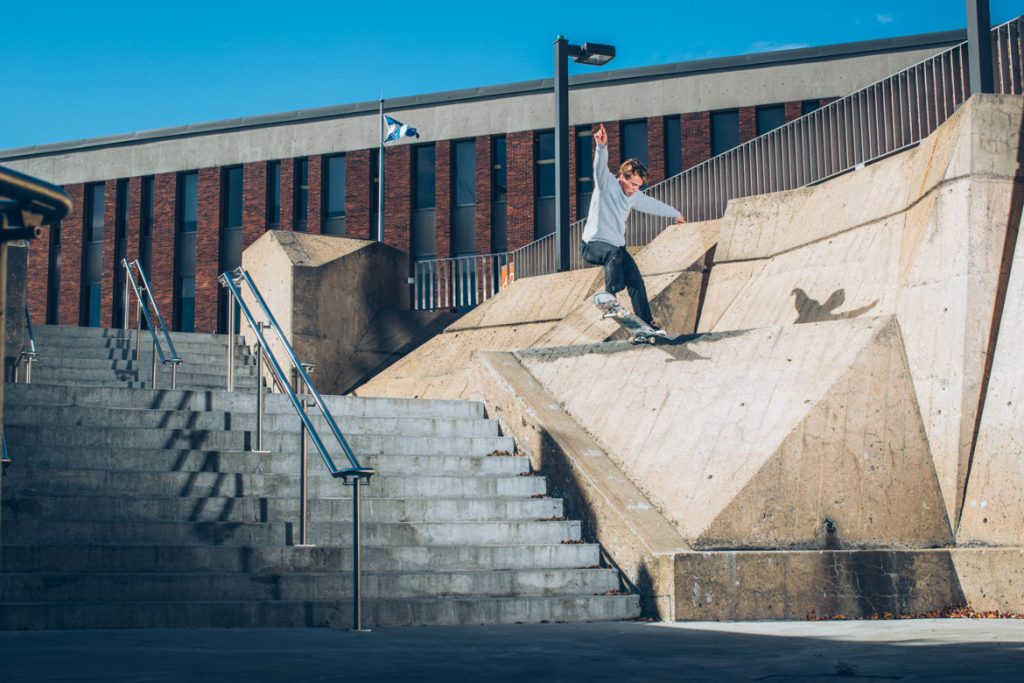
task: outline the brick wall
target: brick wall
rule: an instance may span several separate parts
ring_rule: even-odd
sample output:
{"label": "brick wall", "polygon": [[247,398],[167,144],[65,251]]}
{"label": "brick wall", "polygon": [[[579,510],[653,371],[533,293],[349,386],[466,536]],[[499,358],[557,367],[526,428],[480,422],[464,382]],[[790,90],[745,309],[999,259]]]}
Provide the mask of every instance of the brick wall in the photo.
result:
{"label": "brick wall", "polygon": [[308,197],[307,232],[320,235],[323,231],[323,208],[324,204],[323,191],[323,156],[318,155],[308,157]]}
{"label": "brick wall", "polygon": [[294,159],[282,159],[280,162],[280,176],[281,180],[280,195],[280,219],[278,229],[285,230],[294,230],[294,176],[295,166]]}
{"label": "brick wall", "polygon": [[[604,124],[608,137],[608,142],[607,140],[609,168],[613,175],[617,175],[618,169],[622,162],[621,149],[620,123],[616,122],[605,122]],[[597,124],[594,124],[594,130],[597,130]]]}
{"label": "brick wall", "polygon": [[506,139],[507,158],[508,218],[508,250],[514,250],[534,240],[535,227],[534,148],[534,131],[508,133]]}
{"label": "brick wall", "polygon": [[711,157],[711,141],[710,112],[695,112],[681,115],[681,128],[683,167],[687,169],[700,163]]}
{"label": "brick wall", "polygon": [[742,107],[738,109],[739,125],[739,141],[741,145],[757,136],[756,115],[756,107]]}
{"label": "brick wall", "polygon": [[491,147],[490,136],[478,136],[475,141],[476,161],[476,204],[475,219],[476,223],[475,246],[477,253],[483,254],[492,252],[491,230],[492,226],[491,219],[492,206],[491,199]]}
{"label": "brick wall", "polygon": [[115,292],[115,273],[116,219],[117,210],[116,197],[118,184],[116,180],[107,180],[104,185],[104,226],[102,268],[100,279],[101,292],[100,315],[100,326],[105,327],[112,327],[112,311]]}
{"label": "brick wall", "polygon": [[172,327],[176,318],[174,295],[174,251],[176,227],[175,205],[177,190],[177,176],[174,172],[154,176],[154,197],[152,239],[153,247],[151,262],[151,273],[147,273],[153,288],[153,293],[166,324]]}
{"label": "brick wall", "polygon": [[63,221],[62,240],[60,308],[60,319],[63,324],[77,326],[80,322],[81,278],[84,232],[85,187],[83,183],[65,186],[65,191],[70,197],[73,204],[72,209]]}
{"label": "brick wall", "polygon": [[49,286],[48,278],[49,272],[49,249],[52,236],[50,226],[44,226],[42,237],[28,241],[26,302],[34,325],[41,324],[46,321],[47,311],[47,297]]}
{"label": "brick wall", "polygon": [[575,126],[570,126],[568,134],[569,138],[568,168],[569,182],[569,221],[570,225],[577,220],[577,157],[577,130]]}
{"label": "brick wall", "polygon": [[647,184],[653,184],[665,179],[665,153],[664,130],[664,117],[657,116],[647,118],[648,138],[649,176],[647,180]]}
{"label": "brick wall", "polygon": [[451,255],[451,243],[452,227],[451,223],[452,207],[452,178],[451,174],[452,164],[452,158],[451,141],[438,141],[435,145],[435,252],[438,258],[445,258]]}
{"label": "brick wall", "polygon": [[406,144],[385,148],[385,244],[409,253],[411,246],[411,146]]}
{"label": "brick wall", "polygon": [[784,106],[785,114],[785,121],[788,122],[793,120],[802,116],[802,104],[799,100],[795,102],[786,102]]}
{"label": "brick wall", "polygon": [[267,162],[254,162],[243,165],[243,224],[242,247],[243,251],[263,235],[266,229],[267,217],[267,194],[266,190],[267,174]]}
{"label": "brick wall", "polygon": [[372,179],[376,174],[376,169],[371,169],[371,150],[358,150],[346,154],[346,186],[345,190],[346,216],[345,221],[347,237],[365,239],[372,239],[375,234],[375,226],[371,226],[372,210],[376,205],[377,197],[370,195],[374,192]]}
{"label": "brick wall", "polygon": [[217,281],[220,268],[219,250],[221,213],[222,173],[220,168],[199,169],[198,186],[198,216],[196,238],[195,311],[195,332],[217,332],[219,285]]}
{"label": "brick wall", "polygon": [[134,177],[129,180],[128,215],[126,257],[130,261],[140,258],[142,181],[142,177]]}

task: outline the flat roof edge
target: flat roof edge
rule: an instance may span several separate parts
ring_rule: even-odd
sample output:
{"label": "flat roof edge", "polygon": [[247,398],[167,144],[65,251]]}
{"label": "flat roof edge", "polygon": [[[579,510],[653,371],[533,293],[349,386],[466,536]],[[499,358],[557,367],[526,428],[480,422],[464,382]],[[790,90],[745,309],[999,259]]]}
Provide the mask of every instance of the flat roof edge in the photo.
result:
{"label": "flat roof edge", "polygon": [[[570,78],[570,89],[596,87],[641,80],[656,80],[674,77],[841,58],[953,45],[966,40],[966,30],[957,30],[883,39],[774,51],[582,74]],[[379,110],[379,101],[364,102],[243,117],[56,143],[49,143],[0,151],[0,162],[12,161],[197,136],[373,114]],[[386,100],[389,113],[418,107],[522,95],[552,90],[553,78],[402,97]]]}

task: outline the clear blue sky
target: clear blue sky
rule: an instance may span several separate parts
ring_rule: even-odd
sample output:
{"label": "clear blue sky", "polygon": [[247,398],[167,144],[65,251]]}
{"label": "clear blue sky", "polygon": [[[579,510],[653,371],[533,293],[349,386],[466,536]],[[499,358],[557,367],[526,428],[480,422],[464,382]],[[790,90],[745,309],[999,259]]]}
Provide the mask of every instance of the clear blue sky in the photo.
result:
{"label": "clear blue sky", "polygon": [[[0,111],[0,150],[239,117],[374,100],[381,96],[394,97],[552,77],[552,40],[562,33],[572,42],[594,41],[615,44],[619,55],[609,68],[626,68],[795,47],[816,46],[964,28],[965,0],[756,1],[572,2],[516,0],[509,2],[328,2],[206,1],[84,3],[74,2],[7,3],[0,15],[4,28],[4,95]],[[1024,14],[1024,0],[990,0],[993,24]],[[573,64],[572,73],[593,68]]]}

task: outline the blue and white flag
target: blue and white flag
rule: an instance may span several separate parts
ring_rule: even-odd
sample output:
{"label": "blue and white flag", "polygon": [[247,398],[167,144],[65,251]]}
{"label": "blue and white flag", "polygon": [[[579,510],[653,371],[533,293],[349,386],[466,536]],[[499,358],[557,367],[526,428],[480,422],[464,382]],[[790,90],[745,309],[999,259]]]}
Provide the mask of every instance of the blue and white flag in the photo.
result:
{"label": "blue and white flag", "polygon": [[386,115],[383,115],[385,130],[385,136],[382,142],[387,142],[397,140],[403,137],[411,137],[420,138],[419,134],[417,130]]}

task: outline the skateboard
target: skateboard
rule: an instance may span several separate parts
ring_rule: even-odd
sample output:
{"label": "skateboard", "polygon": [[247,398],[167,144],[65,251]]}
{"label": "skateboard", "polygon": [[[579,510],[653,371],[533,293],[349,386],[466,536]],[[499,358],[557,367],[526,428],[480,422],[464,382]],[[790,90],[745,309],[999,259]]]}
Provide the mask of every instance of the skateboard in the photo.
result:
{"label": "skateboard", "polygon": [[618,300],[616,296],[606,292],[598,292],[594,298],[594,303],[602,313],[604,318],[612,318],[630,334],[629,340],[631,344],[647,343],[655,344],[657,339],[667,337],[664,332],[651,327],[625,308]]}

